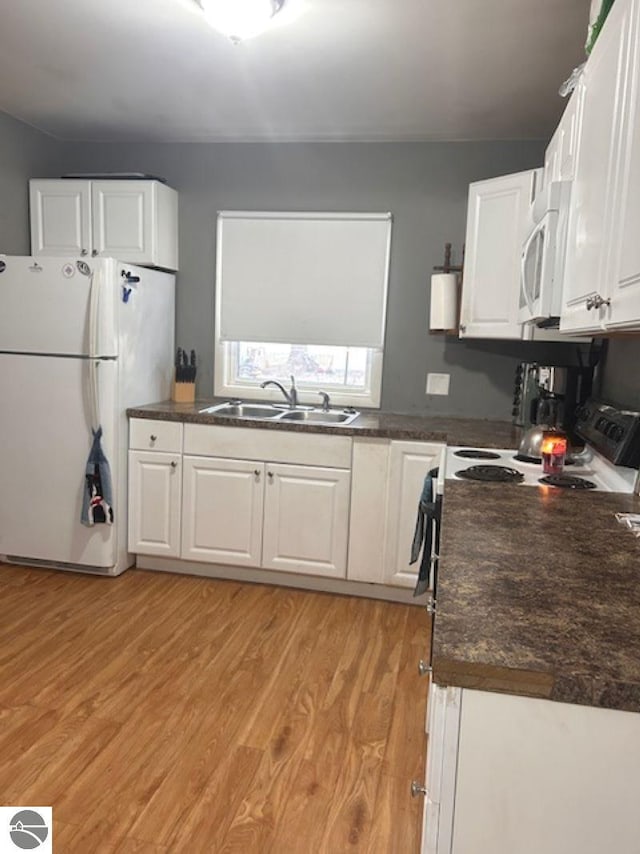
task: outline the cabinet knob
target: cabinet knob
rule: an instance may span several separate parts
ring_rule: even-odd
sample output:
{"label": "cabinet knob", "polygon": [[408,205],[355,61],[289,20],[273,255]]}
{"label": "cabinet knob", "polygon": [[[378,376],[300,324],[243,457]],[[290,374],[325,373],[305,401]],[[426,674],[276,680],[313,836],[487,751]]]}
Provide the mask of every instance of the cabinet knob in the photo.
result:
{"label": "cabinet knob", "polygon": [[150,434],[150,441],[153,443],[155,443],[157,439],[157,435],[153,434]]}
{"label": "cabinet knob", "polygon": [[419,783],[415,781],[412,781],[411,786],[411,796],[415,798],[421,795],[426,796],[427,794],[427,789]]}
{"label": "cabinet knob", "polygon": [[178,465],[176,461],[171,461],[171,463],[170,464],[173,469],[177,468],[177,464]]}
{"label": "cabinet knob", "polygon": [[83,248],[81,251],[81,256],[86,256],[88,254],[87,250]]}
{"label": "cabinet knob", "polygon": [[91,254],[93,258],[98,256],[98,250],[94,249],[93,249]]}
{"label": "cabinet knob", "polygon": [[268,472],[268,477],[271,481],[272,480],[274,476],[273,472]]}
{"label": "cabinet knob", "polygon": [[418,664],[418,671],[420,676],[424,676],[432,672],[431,666],[426,663],[421,659]]}
{"label": "cabinet knob", "polygon": [[254,473],[255,477],[258,478],[260,477],[260,470],[256,469],[255,468]]}

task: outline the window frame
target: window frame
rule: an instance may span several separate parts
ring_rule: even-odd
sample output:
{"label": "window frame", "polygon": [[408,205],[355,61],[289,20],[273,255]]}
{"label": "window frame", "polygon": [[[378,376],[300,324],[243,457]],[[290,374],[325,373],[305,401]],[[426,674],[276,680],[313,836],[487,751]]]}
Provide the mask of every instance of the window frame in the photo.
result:
{"label": "window frame", "polygon": [[[219,397],[228,397],[277,402],[282,402],[282,394],[274,387],[261,388],[258,380],[253,385],[250,381],[236,382],[230,375],[233,362],[231,351],[234,342],[220,341],[218,321],[216,320],[214,351],[214,396]],[[370,388],[361,391],[349,390],[339,391],[306,385],[301,381],[296,380],[299,402],[306,405],[319,405],[319,392],[324,390],[329,393],[332,406],[345,407],[350,406],[372,408],[380,408],[383,361],[384,350],[370,349]],[[289,383],[283,383],[287,389]]]}

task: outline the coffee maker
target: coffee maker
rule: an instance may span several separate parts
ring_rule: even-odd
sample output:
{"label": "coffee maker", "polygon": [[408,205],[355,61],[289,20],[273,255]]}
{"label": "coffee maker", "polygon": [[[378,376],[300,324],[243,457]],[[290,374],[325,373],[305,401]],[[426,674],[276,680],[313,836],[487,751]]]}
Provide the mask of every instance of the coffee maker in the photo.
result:
{"label": "coffee maker", "polygon": [[593,381],[593,367],[561,366],[541,365],[537,363],[524,362],[517,365],[512,413],[513,424],[525,428],[538,425],[559,428],[571,433],[575,424],[577,408],[591,396]]}

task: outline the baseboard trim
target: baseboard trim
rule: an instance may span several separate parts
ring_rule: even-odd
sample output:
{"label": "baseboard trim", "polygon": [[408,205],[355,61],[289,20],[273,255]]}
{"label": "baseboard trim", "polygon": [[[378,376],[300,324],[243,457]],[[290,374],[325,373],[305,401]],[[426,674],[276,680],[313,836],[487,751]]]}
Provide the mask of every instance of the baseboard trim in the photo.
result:
{"label": "baseboard trim", "polygon": [[183,560],[137,555],[135,566],[139,569],[193,575],[210,578],[257,583],[296,588],[306,590],[382,600],[407,604],[424,606],[427,600],[426,594],[414,598],[410,589],[393,587],[378,584],[273,571],[260,569],[214,564],[207,564]]}

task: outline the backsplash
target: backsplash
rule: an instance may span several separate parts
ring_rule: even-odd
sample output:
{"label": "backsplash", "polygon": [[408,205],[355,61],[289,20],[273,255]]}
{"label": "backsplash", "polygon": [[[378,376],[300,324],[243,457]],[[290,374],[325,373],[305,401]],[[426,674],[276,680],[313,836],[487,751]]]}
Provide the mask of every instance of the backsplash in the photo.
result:
{"label": "backsplash", "polygon": [[640,362],[640,336],[613,338],[609,340],[607,353],[602,373],[600,395],[604,400],[634,409],[640,409],[640,376],[637,367]]}

